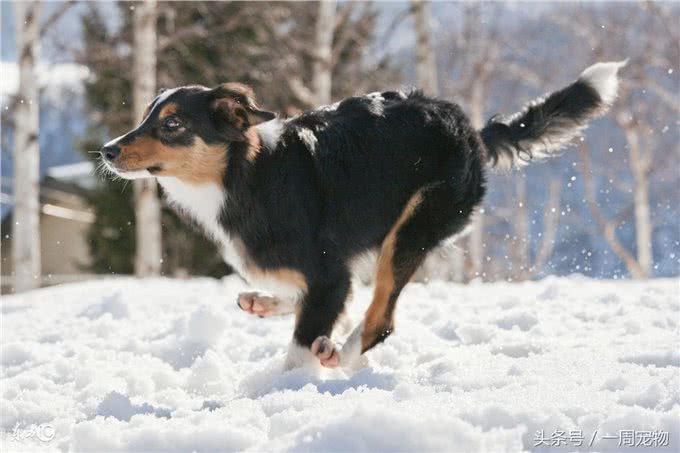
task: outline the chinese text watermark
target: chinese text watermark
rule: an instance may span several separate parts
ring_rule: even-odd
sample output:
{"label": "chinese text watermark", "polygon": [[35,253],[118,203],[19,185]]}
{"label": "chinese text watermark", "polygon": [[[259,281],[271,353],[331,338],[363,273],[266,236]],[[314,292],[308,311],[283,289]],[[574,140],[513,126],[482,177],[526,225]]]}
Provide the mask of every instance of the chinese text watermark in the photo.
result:
{"label": "chinese text watermark", "polygon": [[[629,430],[619,430],[617,434],[604,434],[599,437],[599,441],[616,441],[619,447],[665,447],[669,446],[669,432],[660,430]],[[553,447],[567,446],[578,447],[584,446],[592,447],[594,442],[598,439],[598,432],[596,429],[593,433],[586,436],[582,430],[556,430],[551,433],[547,433],[543,430],[537,430],[534,436],[534,447],[548,446]]]}

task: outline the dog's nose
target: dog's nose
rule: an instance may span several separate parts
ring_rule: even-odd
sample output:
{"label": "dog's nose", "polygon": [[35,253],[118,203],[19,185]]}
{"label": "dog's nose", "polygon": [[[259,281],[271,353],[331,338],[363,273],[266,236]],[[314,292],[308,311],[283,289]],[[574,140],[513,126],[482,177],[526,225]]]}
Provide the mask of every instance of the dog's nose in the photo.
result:
{"label": "dog's nose", "polygon": [[108,145],[110,146],[105,146],[101,151],[101,155],[107,160],[112,161],[119,155],[121,150],[119,146],[115,145]]}

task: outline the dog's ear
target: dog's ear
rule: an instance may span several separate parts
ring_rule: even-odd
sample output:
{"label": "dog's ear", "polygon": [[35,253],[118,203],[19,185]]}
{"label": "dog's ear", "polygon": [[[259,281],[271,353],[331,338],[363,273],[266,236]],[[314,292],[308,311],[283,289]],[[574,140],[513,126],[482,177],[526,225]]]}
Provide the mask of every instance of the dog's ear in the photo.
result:
{"label": "dog's ear", "polygon": [[276,116],[274,113],[260,109],[255,102],[253,90],[249,87],[245,85],[237,83],[225,83],[217,87],[212,90],[214,99],[212,102],[212,109],[218,124],[218,128],[223,131],[226,137],[232,140],[239,141],[245,140],[244,132],[251,127],[261,123],[272,119]]}

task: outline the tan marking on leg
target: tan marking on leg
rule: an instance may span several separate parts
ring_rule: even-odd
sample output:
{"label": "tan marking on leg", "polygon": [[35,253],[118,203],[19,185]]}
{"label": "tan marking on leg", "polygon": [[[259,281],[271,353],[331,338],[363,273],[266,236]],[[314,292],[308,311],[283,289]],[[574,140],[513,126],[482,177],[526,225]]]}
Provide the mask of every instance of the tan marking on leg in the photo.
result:
{"label": "tan marking on leg", "polygon": [[409,200],[398,219],[389,232],[382,244],[377,266],[374,294],[372,301],[365,315],[363,332],[361,336],[362,344],[362,352],[371,347],[385,330],[392,328],[391,320],[386,320],[389,299],[395,288],[393,263],[394,251],[398,230],[412,215],[422,201],[422,195],[419,191],[415,193]]}
{"label": "tan marking on leg", "polygon": [[260,278],[273,279],[298,288],[305,293],[308,291],[308,285],[306,279],[302,273],[293,269],[284,267],[276,269],[261,269],[250,265],[247,270]]}
{"label": "tan marking on leg", "polygon": [[274,269],[269,269],[263,268],[257,265],[247,251],[244,243],[239,239],[235,238],[233,241],[237,252],[241,257],[245,265],[248,274],[259,279],[273,279],[300,289],[301,292],[308,293],[308,284],[305,276],[300,272],[294,269],[286,267],[282,267]]}

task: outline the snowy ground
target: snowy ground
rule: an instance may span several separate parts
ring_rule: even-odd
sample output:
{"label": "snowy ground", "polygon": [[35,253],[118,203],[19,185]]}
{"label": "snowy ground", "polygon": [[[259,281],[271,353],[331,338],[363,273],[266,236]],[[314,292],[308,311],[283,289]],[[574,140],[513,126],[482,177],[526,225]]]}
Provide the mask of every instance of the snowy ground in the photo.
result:
{"label": "snowy ground", "polygon": [[[680,281],[660,280],[641,283],[590,280],[574,276],[520,284],[410,284],[399,303],[396,333],[369,354],[369,367],[349,376],[337,371],[296,370],[284,373],[280,369],[292,328],[293,318],[258,319],[236,309],[235,295],[245,287],[238,279],[185,281],[117,279],[51,288],[2,299],[2,451],[46,449],[68,451],[355,451],[510,451],[546,449],[561,444],[561,450],[634,451],[680,451]],[[351,313],[358,320],[371,292],[359,286]]]}

